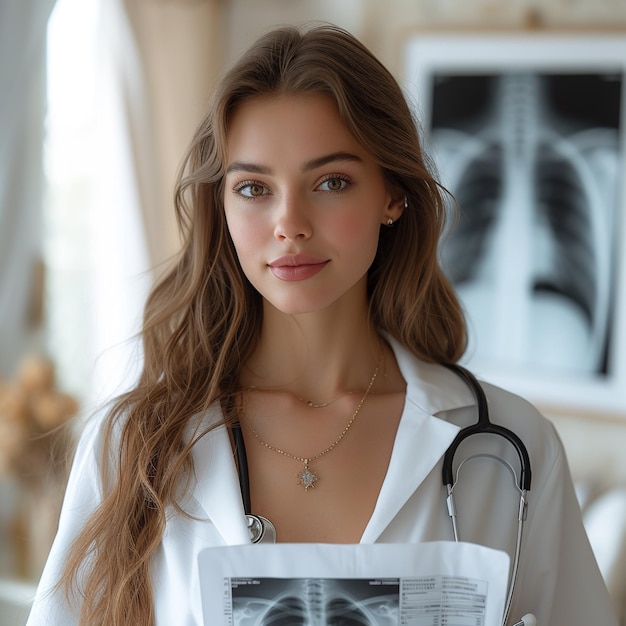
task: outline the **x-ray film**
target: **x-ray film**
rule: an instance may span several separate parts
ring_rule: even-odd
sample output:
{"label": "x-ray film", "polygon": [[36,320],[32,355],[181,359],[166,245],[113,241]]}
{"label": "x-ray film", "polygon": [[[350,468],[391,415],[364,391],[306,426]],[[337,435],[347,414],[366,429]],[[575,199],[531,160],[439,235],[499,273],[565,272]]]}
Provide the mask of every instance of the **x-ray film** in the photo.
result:
{"label": "x-ray film", "polygon": [[205,624],[235,626],[436,626],[443,624],[495,626],[501,623],[508,578],[509,558],[506,553],[473,544],[445,542],[410,545],[382,544],[357,545],[289,544],[240,546],[206,549],[199,558]]}

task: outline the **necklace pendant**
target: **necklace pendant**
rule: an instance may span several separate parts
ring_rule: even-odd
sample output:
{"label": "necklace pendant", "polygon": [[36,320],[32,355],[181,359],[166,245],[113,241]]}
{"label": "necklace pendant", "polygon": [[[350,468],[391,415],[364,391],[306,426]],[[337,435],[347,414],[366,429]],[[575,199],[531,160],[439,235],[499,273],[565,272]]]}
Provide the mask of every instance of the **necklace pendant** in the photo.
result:
{"label": "necklace pendant", "polygon": [[315,484],[319,479],[317,475],[309,468],[308,464],[308,460],[305,460],[303,470],[297,474],[299,480],[299,484],[303,486],[305,491],[308,491],[309,488],[314,488]]}

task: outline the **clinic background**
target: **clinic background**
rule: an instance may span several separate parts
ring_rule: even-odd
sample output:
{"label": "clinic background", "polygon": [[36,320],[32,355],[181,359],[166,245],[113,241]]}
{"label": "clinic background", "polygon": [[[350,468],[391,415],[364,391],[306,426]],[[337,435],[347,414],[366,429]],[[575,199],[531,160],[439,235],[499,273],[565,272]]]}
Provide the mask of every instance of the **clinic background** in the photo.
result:
{"label": "clinic background", "polygon": [[[418,34],[544,34],[564,29],[580,34],[581,42],[591,33],[626,37],[626,2],[617,0],[189,0],[0,0],[0,625],[20,623],[53,536],[66,474],[62,462],[73,444],[65,432],[41,439],[62,423],[77,424],[107,398],[129,386],[137,373],[141,350],[131,336],[139,329],[143,301],[154,279],[166,268],[180,246],[171,203],[174,176],[218,74],[260,34],[276,24],[324,20],[350,29],[404,82],[407,42]],[[626,388],[621,406],[607,411],[600,396],[588,397],[582,409],[565,401],[543,403],[529,395],[555,423],[566,446],[589,533],[622,623],[626,625],[626,410]],[[618,189],[616,227],[626,219],[624,190]],[[611,322],[618,329],[625,311],[616,307]],[[626,276],[617,274],[613,289],[623,292]],[[623,154],[613,152],[616,171],[623,172]],[[626,242],[614,241],[615,256]]]}

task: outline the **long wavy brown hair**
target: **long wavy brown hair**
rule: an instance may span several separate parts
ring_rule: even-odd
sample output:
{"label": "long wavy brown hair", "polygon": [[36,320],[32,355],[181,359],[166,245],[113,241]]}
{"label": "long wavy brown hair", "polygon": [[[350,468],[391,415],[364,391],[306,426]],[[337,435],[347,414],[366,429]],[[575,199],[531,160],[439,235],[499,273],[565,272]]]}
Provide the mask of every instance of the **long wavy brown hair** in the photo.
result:
{"label": "long wavy brown hair", "polygon": [[105,441],[110,453],[103,455],[103,477],[114,476],[105,486],[103,500],[72,546],[62,581],[69,599],[81,603],[81,625],[149,625],[155,623],[149,563],[160,543],[166,523],[166,508],[185,514],[176,502],[192,470],[191,450],[194,443],[185,437],[191,422],[203,414],[212,403],[221,402],[226,423],[235,421],[240,370],[255,348],[262,321],[262,300],[241,271],[226,224],[223,207],[224,151],[230,116],[244,101],[266,94],[324,93],[333,98],[349,131],[378,161],[389,189],[399,198],[406,196],[408,206],[393,228],[381,227],[378,251],[367,278],[371,317],[379,330],[389,333],[420,358],[432,362],[456,362],[466,347],[466,329],[460,306],[437,261],[437,247],[445,222],[444,192],[432,176],[421,149],[417,125],[396,80],[362,44],[340,28],[326,25],[300,29],[285,27],[263,36],[222,79],[184,160],[175,194],[176,212],[184,243],[175,267],[153,288],[145,307],[143,330],[144,364],[137,386],[116,400],[108,415]]}

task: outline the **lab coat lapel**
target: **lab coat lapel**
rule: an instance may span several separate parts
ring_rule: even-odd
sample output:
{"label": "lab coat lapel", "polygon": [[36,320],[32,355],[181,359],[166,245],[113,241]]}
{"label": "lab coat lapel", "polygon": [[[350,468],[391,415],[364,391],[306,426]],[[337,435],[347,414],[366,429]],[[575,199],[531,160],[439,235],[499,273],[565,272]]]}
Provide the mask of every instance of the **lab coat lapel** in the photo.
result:
{"label": "lab coat lapel", "polygon": [[405,411],[399,426],[388,470],[373,513],[361,539],[362,543],[370,543],[375,541],[398,513],[406,502],[418,488],[440,460],[458,432],[459,427],[427,413],[407,400]]}
{"label": "lab coat lapel", "polygon": [[398,429],[387,473],[373,513],[361,539],[365,543],[374,542],[381,534],[438,463],[461,428],[437,415],[446,411],[476,404],[471,391],[457,376],[441,366],[420,361],[405,348],[391,337],[387,337],[407,386],[405,405]]}
{"label": "lab coat lapel", "polygon": [[225,426],[220,426],[202,437],[195,445],[192,450],[196,483],[193,495],[205,512],[227,545],[236,545],[250,543],[241,496],[236,465],[234,460],[228,431]]}

